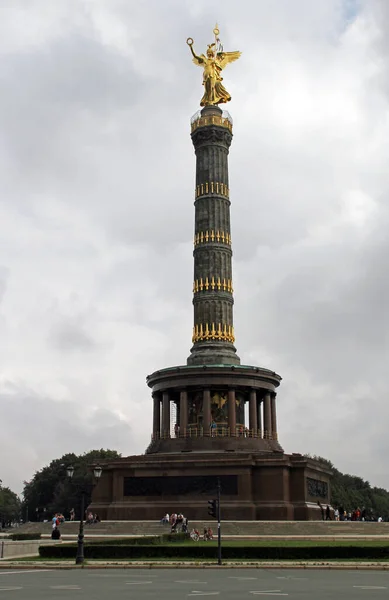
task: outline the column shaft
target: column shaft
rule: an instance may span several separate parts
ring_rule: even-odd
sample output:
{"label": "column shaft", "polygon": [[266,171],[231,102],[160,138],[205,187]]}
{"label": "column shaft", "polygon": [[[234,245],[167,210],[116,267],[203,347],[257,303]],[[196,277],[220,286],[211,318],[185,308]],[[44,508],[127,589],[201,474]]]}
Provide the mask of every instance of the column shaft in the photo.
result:
{"label": "column shaft", "polygon": [[271,418],[271,396],[270,392],[266,392],[264,399],[264,436],[267,440],[271,438],[271,431],[272,427]]}
{"label": "column shaft", "polygon": [[235,390],[229,390],[228,393],[228,423],[230,431],[230,436],[236,436],[236,409],[235,394]]}
{"label": "column shaft", "polygon": [[188,426],[188,395],[186,390],[182,390],[180,393],[180,436],[186,437],[187,428]]}
{"label": "column shaft", "polygon": [[257,417],[258,431],[258,435],[261,439],[263,436],[263,428],[262,409],[262,398],[258,398],[258,393],[257,396]]}
{"label": "column shaft", "polygon": [[274,440],[278,439],[277,425],[276,410],[276,395],[274,392],[271,397],[271,414],[272,432],[272,436]]}
{"label": "column shaft", "polygon": [[249,405],[249,428],[251,435],[256,436],[258,431],[258,426],[257,403],[257,395],[256,390],[251,390],[250,394]]}
{"label": "column shaft", "polygon": [[161,415],[160,406],[160,399],[159,395],[155,394],[153,397],[153,438],[157,440],[160,436],[160,419]]}
{"label": "column shaft", "polygon": [[204,390],[203,393],[203,435],[208,436],[210,435],[211,421],[211,395],[210,390]]}
{"label": "column shaft", "polygon": [[167,392],[163,392],[162,407],[162,422],[163,436],[166,438],[170,437],[170,404],[169,393]]}

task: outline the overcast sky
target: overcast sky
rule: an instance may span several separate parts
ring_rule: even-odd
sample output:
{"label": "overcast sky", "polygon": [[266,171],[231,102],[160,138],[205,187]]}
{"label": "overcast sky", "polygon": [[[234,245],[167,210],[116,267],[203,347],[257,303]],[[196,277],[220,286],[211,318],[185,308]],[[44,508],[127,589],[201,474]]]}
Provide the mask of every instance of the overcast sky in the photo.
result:
{"label": "overcast sky", "polygon": [[225,50],[242,50],[242,58],[225,70],[224,81],[233,98],[228,107],[234,121],[234,140],[229,154],[234,268],[236,346],[243,363],[274,369],[284,378],[277,397],[280,441],[285,451],[318,454],[331,459],[340,470],[360,475],[375,485],[389,487],[387,470],[389,405],[387,369],[389,362],[389,236],[389,78],[388,61],[389,3],[385,0],[227,0],[211,3],[207,0],[0,0],[0,479],[18,492],[34,472],[66,452],[108,447],[127,455],[144,452],[150,440],[153,402],[144,378],[156,369],[185,363],[192,342],[192,252],[195,160],[188,126],[202,96],[201,71],[192,62],[185,38],[193,36],[197,53],[205,50],[217,20]]}

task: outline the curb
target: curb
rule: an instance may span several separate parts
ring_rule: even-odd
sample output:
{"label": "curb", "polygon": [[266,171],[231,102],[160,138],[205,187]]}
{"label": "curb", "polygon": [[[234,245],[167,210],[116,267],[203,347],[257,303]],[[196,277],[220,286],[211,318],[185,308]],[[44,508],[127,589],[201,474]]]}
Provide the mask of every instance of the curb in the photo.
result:
{"label": "curb", "polygon": [[9,561],[5,562],[0,562],[0,571],[4,569],[21,570],[50,570],[99,569],[235,569],[303,569],[307,570],[311,569],[322,570],[374,570],[389,571],[389,563],[309,563],[271,562],[239,563],[235,562],[231,563],[226,562],[221,565],[210,563],[176,563],[172,562],[162,563],[143,562],[135,563],[90,563],[80,566],[76,566],[73,562],[59,563],[40,563],[27,562],[23,563]]}

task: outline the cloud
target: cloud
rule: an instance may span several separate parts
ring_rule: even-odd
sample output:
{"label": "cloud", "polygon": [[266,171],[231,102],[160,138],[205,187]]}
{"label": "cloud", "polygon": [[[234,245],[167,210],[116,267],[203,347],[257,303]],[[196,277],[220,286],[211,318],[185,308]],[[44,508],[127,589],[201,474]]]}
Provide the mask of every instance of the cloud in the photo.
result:
{"label": "cloud", "polygon": [[224,83],[234,98],[228,109],[234,118],[234,138],[230,154],[230,174],[237,348],[243,362],[272,368],[284,376],[277,399],[280,439],[286,450],[323,454],[339,467],[387,488],[386,455],[388,332],[388,168],[387,3],[382,0],[297,0],[225,2],[222,11],[204,0],[129,2],[75,1],[16,0],[0,13],[0,70],[3,90],[0,99],[0,409],[7,426],[0,440],[0,450],[15,458],[0,478],[19,491],[21,481],[65,451],[81,451],[106,445],[127,454],[144,452],[151,434],[151,397],[144,378],[155,369],[184,363],[189,352],[192,326],[192,244],[195,159],[188,126],[201,96],[201,71],[192,64],[185,40],[191,35],[199,52],[204,48],[218,19],[225,48],[244,51],[240,60],[226,70]]}

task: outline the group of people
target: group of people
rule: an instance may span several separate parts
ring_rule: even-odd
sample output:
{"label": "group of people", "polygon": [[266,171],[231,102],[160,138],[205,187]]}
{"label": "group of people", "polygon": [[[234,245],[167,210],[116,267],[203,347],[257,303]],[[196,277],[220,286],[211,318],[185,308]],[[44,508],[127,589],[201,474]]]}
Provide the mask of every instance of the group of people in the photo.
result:
{"label": "group of people", "polygon": [[334,515],[334,519],[337,521],[371,521],[382,522],[383,519],[380,515],[378,518],[373,515],[365,508],[360,509],[359,507],[351,511],[344,510],[343,507],[335,508]]}
{"label": "group of people", "polygon": [[57,513],[53,516],[52,521],[52,532],[51,536],[53,540],[60,540],[61,538],[60,526],[65,520],[64,515],[63,517],[62,513]]}
{"label": "group of people", "polygon": [[[180,532],[185,533],[189,533],[189,523],[188,518],[181,513],[172,513],[170,516],[167,512],[162,518],[160,522],[163,525],[170,525],[170,529],[171,533],[176,533]],[[202,537],[198,530],[194,529],[190,532],[190,536],[193,540],[197,541],[202,538],[204,541],[213,540],[213,530],[209,527],[204,527],[203,533]]]}
{"label": "group of people", "polygon": [[[61,538],[60,525],[65,522],[65,516],[61,513],[56,513],[52,519],[52,533],[51,537],[55,540],[60,540]],[[89,525],[102,522],[98,514],[86,511],[85,514],[85,524]],[[75,511],[73,507],[69,513],[69,521],[75,521]]]}
{"label": "group of people", "polygon": [[167,514],[163,516],[161,520],[161,524],[170,524],[171,528],[171,533],[175,533],[179,532],[186,533],[188,532],[188,518],[184,517],[183,513],[176,514],[178,513],[173,513],[169,516],[168,512]]}
{"label": "group of people", "polygon": [[96,513],[94,514],[91,512],[86,512],[85,519],[85,523],[89,525],[90,525],[102,522],[101,521],[100,517]]}
{"label": "group of people", "polygon": [[366,508],[360,509],[359,507],[351,511],[344,510],[343,507],[332,509],[328,504],[325,509],[324,507],[319,501],[318,504],[321,512],[321,516],[322,520],[332,520],[332,515],[335,521],[371,521],[382,522],[383,518],[380,516],[377,518],[370,514]]}

